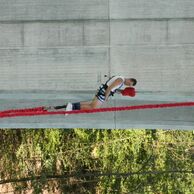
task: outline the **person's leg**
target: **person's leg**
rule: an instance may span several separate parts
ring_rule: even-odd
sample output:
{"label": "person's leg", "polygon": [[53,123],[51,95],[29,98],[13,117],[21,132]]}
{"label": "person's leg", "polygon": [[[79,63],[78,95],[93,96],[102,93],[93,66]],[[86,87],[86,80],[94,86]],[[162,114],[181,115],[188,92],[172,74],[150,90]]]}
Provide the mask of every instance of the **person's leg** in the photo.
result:
{"label": "person's leg", "polygon": [[[57,106],[54,106],[54,109],[60,109],[68,107],[67,106],[67,104],[63,105]],[[92,101],[84,101],[79,103],[83,105],[83,106],[86,105],[90,105]]]}
{"label": "person's leg", "polygon": [[80,102],[80,110],[85,110],[98,108],[102,106],[103,102],[102,102],[99,100],[98,99],[96,96],[91,102],[86,102],[88,103],[84,102]]}
{"label": "person's leg", "polygon": [[54,109],[60,109],[68,107],[67,106],[67,104],[59,106],[54,106]]}
{"label": "person's leg", "polygon": [[[92,102],[93,101],[83,101],[85,102],[80,102],[80,104],[79,106],[79,103],[71,103],[74,104],[74,108],[75,110],[79,110],[81,107],[81,104],[84,108],[85,106],[87,110],[87,107],[91,107],[90,106]],[[56,106],[52,106],[44,107],[45,110],[57,110],[65,108],[67,108],[67,104],[63,104],[65,105]],[[80,108],[78,107],[80,106]]]}
{"label": "person's leg", "polygon": [[93,100],[92,101],[88,101],[73,103],[69,103],[64,105],[58,106],[53,106],[55,107],[49,106],[51,107],[45,107],[45,110],[56,110],[60,109],[65,108],[69,110],[85,110],[98,108],[102,106],[103,102],[102,102],[95,96]]}
{"label": "person's leg", "polygon": [[91,104],[92,101],[82,101],[80,102],[82,105],[86,105]]}

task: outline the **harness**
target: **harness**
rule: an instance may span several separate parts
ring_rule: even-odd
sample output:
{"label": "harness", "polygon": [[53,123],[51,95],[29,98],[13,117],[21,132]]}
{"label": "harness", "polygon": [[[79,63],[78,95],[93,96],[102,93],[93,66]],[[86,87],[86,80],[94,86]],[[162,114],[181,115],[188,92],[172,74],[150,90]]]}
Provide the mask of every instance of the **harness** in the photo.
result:
{"label": "harness", "polygon": [[[106,84],[102,84],[99,89],[99,92],[97,92],[101,95],[105,95],[106,90],[108,87],[109,86],[105,83]],[[109,96],[113,96],[115,92],[113,92],[111,91]]]}
{"label": "harness", "polygon": [[[116,76],[111,76],[113,77],[109,78],[110,79],[106,81],[106,83],[101,85],[96,95],[97,98],[102,102],[106,101],[105,100],[105,94],[106,90],[108,87],[107,83],[114,77]],[[113,91],[110,92],[109,96],[114,96],[115,92],[116,94],[116,89],[113,93]],[[123,84],[118,88],[118,89],[122,87]]]}

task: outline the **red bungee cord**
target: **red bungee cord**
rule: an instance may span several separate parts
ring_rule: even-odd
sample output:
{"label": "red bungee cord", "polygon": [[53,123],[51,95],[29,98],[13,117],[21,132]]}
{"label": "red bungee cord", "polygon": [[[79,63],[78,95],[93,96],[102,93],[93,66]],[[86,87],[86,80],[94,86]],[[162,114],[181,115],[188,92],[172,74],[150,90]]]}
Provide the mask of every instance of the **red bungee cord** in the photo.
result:
{"label": "red bungee cord", "polygon": [[43,108],[45,107],[40,107],[21,109],[17,109],[0,111],[0,118],[16,117],[25,116],[31,116],[50,115],[56,115],[75,114],[81,114],[88,113],[86,114],[93,113],[105,112],[122,111],[129,111],[136,110],[153,109],[169,108],[184,107],[192,107],[194,106],[194,102],[176,102],[178,103],[173,103],[155,104],[151,104],[139,105],[116,107],[100,108],[89,110],[83,110],[63,111],[48,111]]}

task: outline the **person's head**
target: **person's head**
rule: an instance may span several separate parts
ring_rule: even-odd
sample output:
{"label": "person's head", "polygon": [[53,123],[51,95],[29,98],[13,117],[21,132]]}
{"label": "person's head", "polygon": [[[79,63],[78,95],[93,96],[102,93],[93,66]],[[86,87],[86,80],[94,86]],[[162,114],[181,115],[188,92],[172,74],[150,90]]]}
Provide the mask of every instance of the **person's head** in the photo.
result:
{"label": "person's head", "polygon": [[125,81],[125,85],[131,86],[135,86],[137,84],[137,80],[134,78],[126,78]]}

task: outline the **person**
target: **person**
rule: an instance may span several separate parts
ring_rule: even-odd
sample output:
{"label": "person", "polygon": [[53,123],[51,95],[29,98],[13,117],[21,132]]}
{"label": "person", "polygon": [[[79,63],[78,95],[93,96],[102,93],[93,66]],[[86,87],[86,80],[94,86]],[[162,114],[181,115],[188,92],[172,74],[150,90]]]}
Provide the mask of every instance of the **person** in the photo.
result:
{"label": "person", "polygon": [[64,105],[59,106],[55,106],[45,107],[46,110],[56,110],[64,108],[67,110],[65,111],[80,110],[88,110],[92,109],[99,108],[106,102],[108,101],[109,97],[114,95],[115,93],[120,94],[121,94],[124,96],[131,96],[131,97],[135,96],[135,89],[132,87],[135,86],[137,84],[137,80],[134,78],[127,78],[117,75],[119,76],[113,76],[106,81],[105,83],[100,86],[93,100],[89,101],[82,102],[70,103],[70,102]]}

